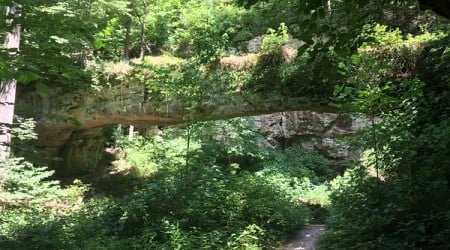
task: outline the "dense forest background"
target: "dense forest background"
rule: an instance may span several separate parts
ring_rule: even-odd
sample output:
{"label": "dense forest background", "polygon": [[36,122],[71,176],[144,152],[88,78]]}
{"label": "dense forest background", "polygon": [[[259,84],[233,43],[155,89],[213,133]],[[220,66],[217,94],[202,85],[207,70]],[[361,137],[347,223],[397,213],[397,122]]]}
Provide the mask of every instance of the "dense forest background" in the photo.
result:
{"label": "dense forest background", "polygon": [[[130,138],[126,136],[126,124],[106,126],[105,148],[114,151],[114,163],[107,174],[81,180],[55,180],[54,172],[28,156],[38,151],[33,146],[35,122],[29,117],[16,117],[12,129],[11,155],[0,162],[0,245],[2,249],[266,249],[280,245],[289,235],[308,223],[325,222],[328,228],[319,243],[319,249],[450,249],[450,223],[450,75],[449,24],[447,19],[429,11],[421,11],[415,1],[330,0],[326,1],[156,0],[66,0],[2,1],[2,6],[20,6],[20,15],[1,14],[5,24],[1,26],[2,35],[21,25],[20,50],[14,53],[4,46],[0,55],[0,76],[3,88],[11,79],[16,79],[22,91],[37,91],[46,94],[56,91],[108,91],[109,86],[133,78],[142,80],[149,102],[162,103],[158,96],[176,97],[188,114],[182,125],[138,130]],[[349,137],[344,141],[364,151],[360,160],[342,170],[334,169],[328,160],[318,154],[297,148],[269,149],[261,146],[261,137],[249,118],[214,121],[197,121],[199,100],[220,87],[222,91],[248,93],[269,98],[271,91],[287,95],[325,98],[335,110],[370,120],[363,133]],[[287,58],[283,45],[294,38],[302,42],[294,57]],[[246,42],[256,37],[264,39],[257,54],[246,50]],[[433,9],[445,15],[446,0],[421,5]],[[225,57],[234,59],[233,67],[223,68],[220,61]],[[239,57],[253,58],[240,65]]]}

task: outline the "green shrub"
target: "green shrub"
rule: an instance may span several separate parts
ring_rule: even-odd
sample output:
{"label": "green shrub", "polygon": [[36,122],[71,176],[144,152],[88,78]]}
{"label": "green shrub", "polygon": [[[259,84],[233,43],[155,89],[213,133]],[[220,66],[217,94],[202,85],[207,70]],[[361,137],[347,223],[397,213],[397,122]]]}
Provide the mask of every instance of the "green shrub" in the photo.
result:
{"label": "green shrub", "polygon": [[[310,156],[294,151],[271,153],[258,147],[259,136],[246,119],[236,119],[231,121],[206,122],[188,126],[190,132],[189,149],[187,153],[186,128],[168,128],[149,139],[136,133],[133,142],[119,136],[115,142],[120,154],[131,168],[108,176],[93,184],[86,200],[75,209],[62,214],[49,211],[47,217],[42,217],[41,211],[29,210],[28,214],[9,209],[2,217],[21,222],[5,224],[5,230],[0,239],[4,246],[15,249],[62,249],[256,249],[278,244],[288,234],[297,230],[310,219],[310,210],[296,199],[299,194],[313,193],[321,187],[306,181],[294,181],[309,176],[319,182],[315,175],[325,161],[315,156]],[[63,193],[77,197],[83,189],[64,189]],[[53,181],[46,186],[51,194],[60,188]],[[185,164],[188,156],[189,164]]]}
{"label": "green shrub", "polygon": [[[50,248],[54,249],[64,247],[66,238],[62,237],[53,237],[53,235],[63,235],[62,228],[57,220],[79,209],[81,205],[81,198],[88,188],[77,180],[74,184],[65,188],[61,188],[58,181],[49,180],[53,173],[45,167],[36,167],[20,158],[11,158],[0,163],[0,168],[6,172],[0,180],[0,241],[3,246],[9,246],[13,249],[41,249]],[[34,243],[30,246],[30,242]]]}
{"label": "green shrub", "polygon": [[269,28],[266,35],[263,36],[263,42],[261,46],[261,50],[260,53],[264,55],[273,54],[280,54],[281,52],[282,46],[288,42],[288,30],[285,24],[286,23],[281,23],[277,31],[273,29]]}
{"label": "green shrub", "polygon": [[271,156],[266,159],[264,163],[264,170],[261,172],[268,173],[274,173],[281,172],[287,176],[291,177],[295,177],[299,179],[308,178],[314,184],[319,184],[333,179],[338,174],[332,167],[329,160],[315,152],[306,151],[296,148],[289,148],[283,151],[276,151],[271,154]]}
{"label": "green shrub", "polygon": [[[333,183],[332,206],[327,224],[327,229],[319,244],[319,249],[430,249],[446,249],[449,245],[445,239],[450,235],[450,231],[448,227],[449,216],[448,209],[434,206],[439,199],[445,203],[445,197],[448,192],[445,182],[431,182],[419,187],[416,183],[411,183],[404,180],[394,179],[381,182],[375,178],[369,176],[362,168],[356,168],[338,179]],[[422,195],[426,189],[427,197]]]}

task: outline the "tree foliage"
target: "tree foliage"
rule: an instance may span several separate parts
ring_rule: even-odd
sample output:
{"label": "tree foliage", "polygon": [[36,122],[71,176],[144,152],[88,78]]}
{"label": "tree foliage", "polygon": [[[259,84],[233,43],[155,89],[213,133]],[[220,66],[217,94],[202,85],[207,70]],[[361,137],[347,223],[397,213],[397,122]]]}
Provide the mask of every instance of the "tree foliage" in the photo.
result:
{"label": "tree foliage", "polygon": [[[442,78],[445,74],[446,68],[440,63],[446,56],[441,49],[448,47],[448,34],[438,32],[416,35],[405,35],[398,29],[389,30],[384,26],[375,25],[371,30],[362,34],[371,38],[358,49],[358,53],[351,56],[339,65],[347,80],[335,89],[336,99],[348,110],[364,114],[373,120],[363,139],[364,147],[371,150],[366,161],[343,177],[338,183],[332,194],[332,208],[329,223],[329,229],[322,241],[322,249],[381,249],[445,249],[449,247],[446,240],[450,231],[447,225],[449,213],[449,195],[448,152],[447,141],[448,131],[445,127],[448,122],[447,112],[448,106],[448,81]],[[440,51],[435,63],[423,65],[424,58],[430,58],[430,51]],[[434,72],[438,77],[431,80],[426,72]],[[369,175],[370,170],[376,170],[376,174]],[[432,138],[441,138],[439,142]]]}
{"label": "tree foliage", "polygon": [[[62,216],[44,205],[50,199],[60,199],[56,183],[47,180],[51,172],[15,158],[3,164],[10,174],[2,179],[2,211],[2,242],[13,248],[26,248],[31,240],[36,248],[171,248],[257,248],[280,239],[280,235],[293,230],[305,222],[308,212],[294,198],[304,195],[331,208],[328,230],[320,247],[325,249],[448,249],[450,158],[449,82],[450,77],[448,21],[427,12],[419,12],[415,1],[324,0],[320,1],[144,0],[48,0],[34,1],[22,0],[23,14],[19,21],[23,30],[21,50],[13,59],[3,46],[0,55],[0,78],[5,79],[17,78],[24,88],[35,89],[45,94],[56,89],[72,90],[93,88],[97,91],[107,91],[107,86],[133,80],[143,84],[143,104],[150,103],[161,110],[167,109],[170,101],[178,101],[178,108],[190,111],[187,117],[189,140],[179,136],[149,139],[139,138],[123,147],[129,162],[137,169],[130,173],[144,178],[136,183],[127,179],[124,186],[134,190],[119,199],[93,199],[79,211]],[[196,112],[208,113],[208,103],[222,101],[225,93],[234,96],[244,92],[249,101],[260,93],[260,104],[275,91],[289,97],[332,97],[338,108],[368,117],[372,122],[360,139],[368,157],[346,174],[329,183],[334,174],[324,169],[327,161],[295,150],[269,156],[262,154],[256,145],[257,137],[241,122],[209,124],[193,124]],[[258,36],[263,36],[261,50],[255,61],[229,69],[220,66],[222,56],[244,53],[245,41]],[[291,36],[302,41],[296,57],[288,63],[283,57],[283,46]],[[422,8],[438,9],[420,0]],[[42,219],[36,218],[35,211],[47,215]],[[110,176],[111,186],[120,182]],[[2,25],[0,31],[5,34],[9,27]],[[326,199],[331,185],[331,201]],[[50,240],[48,231],[57,236]]]}

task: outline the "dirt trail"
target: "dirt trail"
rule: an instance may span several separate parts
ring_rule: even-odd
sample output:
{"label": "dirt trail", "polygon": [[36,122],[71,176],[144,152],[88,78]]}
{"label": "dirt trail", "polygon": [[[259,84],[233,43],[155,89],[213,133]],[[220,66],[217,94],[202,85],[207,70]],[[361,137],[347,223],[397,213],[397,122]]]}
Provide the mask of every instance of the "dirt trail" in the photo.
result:
{"label": "dirt trail", "polygon": [[321,224],[312,224],[307,226],[296,234],[295,238],[292,239],[283,246],[276,249],[277,250],[314,250],[316,247],[317,241],[319,236],[325,232],[325,226]]}

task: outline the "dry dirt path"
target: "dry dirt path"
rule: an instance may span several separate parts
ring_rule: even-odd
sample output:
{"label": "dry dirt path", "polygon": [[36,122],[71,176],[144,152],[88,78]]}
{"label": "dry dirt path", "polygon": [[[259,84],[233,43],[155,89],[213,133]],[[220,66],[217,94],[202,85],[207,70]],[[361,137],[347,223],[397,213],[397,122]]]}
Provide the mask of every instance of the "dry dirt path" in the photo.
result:
{"label": "dry dirt path", "polygon": [[325,232],[325,225],[321,224],[310,224],[296,234],[294,238],[293,238],[283,246],[278,248],[275,249],[277,250],[314,250],[316,247],[317,241],[319,236]]}

